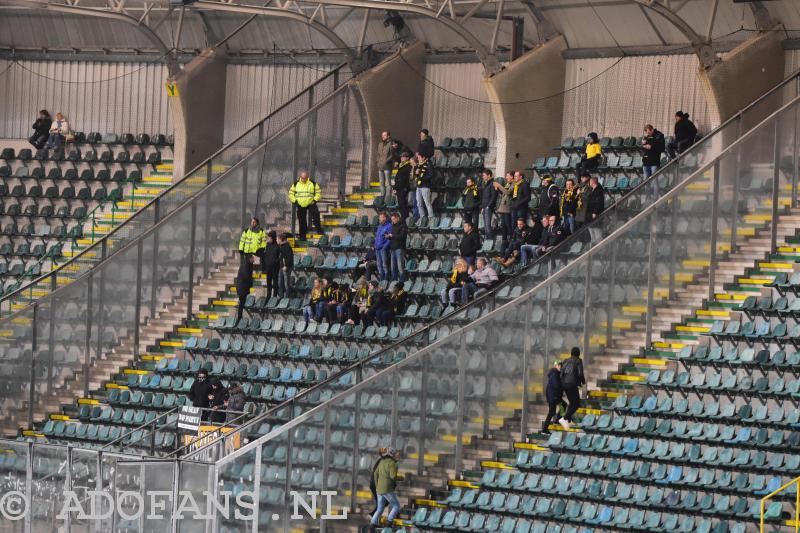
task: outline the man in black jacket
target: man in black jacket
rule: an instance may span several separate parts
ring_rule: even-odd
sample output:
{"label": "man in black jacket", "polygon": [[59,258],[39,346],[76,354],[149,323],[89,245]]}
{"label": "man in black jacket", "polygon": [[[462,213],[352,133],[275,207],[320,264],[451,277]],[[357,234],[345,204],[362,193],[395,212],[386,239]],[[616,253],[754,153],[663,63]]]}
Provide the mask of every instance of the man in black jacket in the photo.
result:
{"label": "man in black jacket", "polygon": [[49,131],[52,124],[52,120],[48,111],[43,109],[39,111],[38,117],[32,126],[34,132],[28,140],[35,148],[40,149],[44,147],[49,136]]}
{"label": "man in black jacket", "polygon": [[568,431],[574,415],[580,406],[580,398],[579,389],[586,383],[582,361],[580,358],[581,350],[577,347],[573,347],[569,358],[563,361],[560,373],[562,386],[567,398],[569,405],[565,414],[558,422]]}
{"label": "man in black jacket", "polygon": [[[588,195],[587,216],[587,224],[591,223],[599,217],[604,210],[605,206],[604,189],[600,184],[597,176],[593,176],[590,180],[590,190]],[[602,233],[598,225],[589,228],[589,232],[592,242],[598,242],[602,237]]]}
{"label": "man in black jacket", "polygon": [[405,221],[401,218],[399,213],[396,212],[391,214],[392,227],[389,233],[384,236],[390,240],[391,274],[391,280],[405,282],[405,261],[406,243],[408,231]]}
{"label": "man in black jacket", "polygon": [[661,156],[665,149],[665,139],[662,133],[649,124],[644,127],[645,138],[642,147],[644,149],[643,158],[643,170],[644,178],[647,179],[659,169],[661,162]]}
{"label": "man in black jacket", "polygon": [[433,179],[433,169],[429,158],[421,153],[417,153],[416,162],[413,171],[413,178],[416,183],[416,206],[419,214],[419,218],[422,219],[434,216],[431,190]]}
{"label": "man in black jacket", "polygon": [[696,139],[698,131],[696,127],[689,118],[689,114],[678,110],[675,114],[674,141],[667,146],[667,150],[670,158],[675,158],[693,145]]}
{"label": "man in black jacket", "polygon": [[521,172],[517,171],[514,174],[514,185],[511,194],[511,208],[512,220],[517,220],[521,218],[527,223],[530,215],[529,205],[531,198],[531,192],[530,185]]}
{"label": "man in black jacket", "polygon": [[[198,373],[196,378],[189,390],[186,397],[192,402],[192,406],[207,409],[209,406],[209,395],[211,391],[211,386],[208,380],[208,372],[202,368]],[[201,417],[202,420],[208,420],[208,411],[204,410]]]}
{"label": "man in black jacket", "polygon": [[465,189],[462,191],[463,217],[465,222],[470,222],[474,227],[478,227],[479,215],[481,207],[481,190],[471,177],[467,177]]}
{"label": "man in black jacket", "polygon": [[236,320],[237,325],[242,317],[247,298],[253,285],[253,272],[254,256],[250,255],[243,255],[240,260],[240,266],[235,280],[235,284],[238,300]]}
{"label": "man in black jacket", "polygon": [[559,208],[559,191],[558,186],[554,184],[552,176],[546,175],[542,181],[538,209],[537,214],[540,219],[545,216],[555,215],[558,217],[560,209]]}
{"label": "man in black jacket", "polygon": [[468,265],[474,265],[477,258],[477,254],[481,247],[481,239],[478,231],[474,229],[473,223],[465,222],[463,226],[464,233],[459,245],[459,252],[461,257],[465,260]]}
{"label": "man in black jacket", "polygon": [[278,281],[280,269],[279,265],[280,247],[277,242],[277,234],[274,230],[270,230],[267,234],[267,245],[262,251],[261,262],[262,260],[262,270],[266,277],[266,298],[268,299],[278,295],[279,282]]}
{"label": "man in black jacket", "polygon": [[481,192],[481,201],[480,208],[484,223],[484,237],[487,239],[493,239],[492,222],[493,215],[496,208],[497,199],[499,194],[494,181],[492,171],[486,168],[482,173],[483,183],[483,188]]}
{"label": "man in black jacket", "polygon": [[559,244],[567,237],[566,232],[562,226],[557,224],[557,220],[555,215],[549,215],[548,218],[547,228],[543,232],[539,247],[535,250],[534,255],[536,259],[549,252]]}
{"label": "man in black jacket", "polygon": [[279,268],[278,291],[280,297],[288,297],[291,286],[291,273],[293,266],[293,249],[288,241],[289,233],[283,233],[278,238],[279,251],[278,264]]}
{"label": "man in black jacket", "polygon": [[420,132],[420,140],[417,152],[422,155],[427,159],[433,157],[435,147],[433,138],[429,135],[429,131],[426,129],[422,129]]}
{"label": "man in black jacket", "polygon": [[385,309],[388,304],[387,299],[383,291],[379,287],[379,283],[375,280],[369,281],[369,294],[367,302],[367,308],[362,317],[362,322],[366,328],[374,323],[377,319],[380,313]]}
{"label": "man in black jacket", "polygon": [[409,215],[408,198],[410,187],[410,181],[412,177],[412,172],[413,168],[410,159],[412,155],[408,152],[404,152],[399,156],[399,161],[394,179],[394,188],[397,201],[397,206],[403,220],[407,219]]}

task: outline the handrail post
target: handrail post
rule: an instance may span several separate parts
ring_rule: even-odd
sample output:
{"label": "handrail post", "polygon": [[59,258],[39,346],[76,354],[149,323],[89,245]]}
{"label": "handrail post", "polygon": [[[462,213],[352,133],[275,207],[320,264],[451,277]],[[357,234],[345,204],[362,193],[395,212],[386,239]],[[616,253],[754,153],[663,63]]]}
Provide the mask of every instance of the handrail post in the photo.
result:
{"label": "handrail post", "polygon": [[141,308],[142,284],[143,240],[139,240],[137,244],[137,258],[136,281],[135,310],[134,308],[133,341],[133,353],[135,362],[139,358],[140,342],[139,332],[141,321]]}
{"label": "handrail post", "polygon": [[[739,187],[741,180],[741,149],[736,149],[734,180],[732,190],[732,209],[731,226],[730,253],[734,253],[736,245],[737,237],[738,218],[739,210],[738,206],[739,196]],[[742,133],[742,118],[740,114],[738,117],[736,131],[737,135],[737,139],[741,137]]]}
{"label": "handrail post", "polygon": [[[524,309],[523,316],[523,325],[520,330],[523,336],[522,365],[522,399],[520,419],[520,442],[526,442],[527,434],[529,411],[529,399],[530,378],[532,355],[532,346],[531,337],[533,330],[529,328],[533,314],[534,300],[530,296],[527,301],[522,304]],[[492,402],[486,402],[484,417],[484,438],[488,437],[488,431],[489,408]],[[487,379],[486,388],[486,394],[487,398],[491,399],[491,383]],[[492,367],[488,353],[486,356],[487,366],[487,370]]]}
{"label": "handrail post", "polygon": [[[708,301],[712,301],[714,297],[716,282],[717,252],[719,217],[720,185],[720,163],[718,159],[714,164],[713,170],[712,193],[711,220],[710,250],[709,263],[709,270],[708,274],[709,278],[708,297]],[[676,267],[672,263],[671,268]]]}
{"label": "handrail post", "polygon": [[89,371],[91,364],[90,354],[91,348],[92,314],[93,286],[94,270],[89,270],[88,276],[86,319],[85,350],[83,380],[83,395],[88,397],[89,391]]}
{"label": "handrail post", "polygon": [[792,152],[792,186],[791,204],[790,208],[792,209],[797,206],[798,193],[798,173],[800,173],[800,158],[798,155],[798,149],[800,149],[800,141],[797,136],[800,135],[800,109],[795,108],[794,117],[793,147]]}
{"label": "handrail post", "polygon": [[656,245],[657,247],[656,236],[657,226],[655,220],[655,211],[650,213],[649,228],[648,266],[647,310],[645,329],[646,327],[645,347],[650,348],[652,341],[653,316],[655,307],[654,302],[655,279],[656,273]]}
{"label": "handrail post", "polygon": [[456,475],[461,471],[463,451],[463,438],[464,424],[465,408],[464,404],[465,400],[466,376],[466,357],[462,356],[467,352],[466,339],[466,335],[462,335],[460,339],[460,352],[461,356],[457,358],[458,366],[457,410],[456,433],[456,442],[454,462],[454,471]]}
{"label": "handrail post", "polygon": [[678,202],[675,198],[669,201],[671,214],[670,215],[670,264],[673,268],[669,268],[669,277],[668,294],[670,299],[674,299],[676,295],[675,293],[676,271],[674,267],[676,262],[676,254],[677,250],[676,244],[677,222],[677,208]]}
{"label": "handrail post", "polygon": [[33,305],[31,328],[31,357],[29,393],[28,418],[27,424],[28,428],[33,428],[33,414],[35,399],[36,378],[37,342],[37,334],[38,302]]}
{"label": "handrail post", "polygon": [[775,250],[777,243],[778,215],[778,211],[780,184],[780,126],[781,122],[780,118],[776,118],[774,125],[774,147],[772,197],[772,221],[770,230],[771,250]]}
{"label": "handrail post", "polygon": [[186,316],[186,320],[190,321],[192,316],[194,283],[195,259],[196,237],[197,213],[197,202],[192,201],[191,210],[191,221],[190,238],[188,284],[188,288]]}
{"label": "handrail post", "polygon": [[606,347],[608,348],[612,347],[613,333],[614,300],[615,286],[616,254],[617,246],[610,246],[610,261],[608,287],[608,294],[606,314]]}
{"label": "handrail post", "polygon": [[[586,273],[584,283],[584,298],[583,317],[582,321],[584,330],[582,346],[584,365],[590,369],[592,366],[592,354],[590,350],[590,341],[589,322],[591,315],[591,298],[592,276],[592,255],[587,256],[586,267]],[[546,360],[545,365],[549,364]]]}
{"label": "handrail post", "polygon": [[[361,401],[362,393],[359,389],[355,394],[353,432],[353,455],[351,465],[351,496],[350,509],[356,509],[358,476],[358,463],[361,416]],[[355,370],[356,376],[355,382],[360,383],[363,378],[363,369],[360,364]]]}

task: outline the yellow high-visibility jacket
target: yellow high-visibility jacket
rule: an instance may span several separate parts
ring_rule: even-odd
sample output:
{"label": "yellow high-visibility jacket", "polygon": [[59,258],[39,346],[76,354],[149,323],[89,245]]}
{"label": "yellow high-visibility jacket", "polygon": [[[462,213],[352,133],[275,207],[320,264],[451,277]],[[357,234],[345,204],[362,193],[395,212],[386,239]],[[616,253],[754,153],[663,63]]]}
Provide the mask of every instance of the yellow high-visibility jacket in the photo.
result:
{"label": "yellow high-visibility jacket", "polygon": [[314,202],[318,202],[321,198],[321,188],[317,183],[310,179],[304,183],[298,180],[292,185],[289,191],[289,199],[291,203],[296,203],[301,207],[307,207]]}
{"label": "yellow high-visibility jacket", "polygon": [[263,228],[258,228],[255,232],[249,227],[242,231],[239,244],[239,251],[245,254],[254,254],[266,247],[266,234]]}

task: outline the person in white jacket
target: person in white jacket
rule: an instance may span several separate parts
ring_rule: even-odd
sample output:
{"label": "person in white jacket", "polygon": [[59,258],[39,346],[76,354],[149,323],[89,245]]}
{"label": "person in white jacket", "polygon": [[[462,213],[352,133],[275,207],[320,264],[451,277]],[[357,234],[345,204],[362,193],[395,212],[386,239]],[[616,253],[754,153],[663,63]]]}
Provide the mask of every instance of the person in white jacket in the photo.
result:
{"label": "person in white jacket", "polygon": [[69,131],[69,125],[62,113],[58,112],[50,127],[48,140],[46,146],[49,149],[57,148],[60,147]]}

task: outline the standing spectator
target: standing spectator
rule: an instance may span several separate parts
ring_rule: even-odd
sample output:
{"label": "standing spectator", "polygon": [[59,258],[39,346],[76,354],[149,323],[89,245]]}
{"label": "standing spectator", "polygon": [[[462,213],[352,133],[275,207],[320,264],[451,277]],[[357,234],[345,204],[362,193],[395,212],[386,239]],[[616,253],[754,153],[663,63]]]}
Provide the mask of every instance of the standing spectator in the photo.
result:
{"label": "standing spectator", "polygon": [[597,176],[592,176],[590,180],[590,191],[588,196],[587,219],[590,222],[598,218],[605,208],[605,196],[603,187],[599,184],[599,180]]}
{"label": "standing spectator", "polygon": [[481,239],[478,231],[476,230],[471,222],[465,222],[463,226],[464,233],[459,244],[459,253],[468,265],[474,265],[477,257],[477,253],[481,250]]}
{"label": "standing spectator", "polygon": [[662,154],[665,150],[665,137],[660,131],[654,128],[651,124],[647,124],[644,128],[645,138],[641,147],[644,149],[643,160],[643,172],[645,180],[657,172],[660,167]]}
{"label": "standing spectator", "polygon": [[51,124],[52,126],[52,120],[48,111],[43,109],[39,111],[38,117],[33,124],[32,128],[34,131],[33,135],[28,139],[31,145],[38,149],[43,148],[48,140]]}
{"label": "standing spectator", "polygon": [[210,382],[211,388],[208,395],[209,405],[211,409],[210,421],[216,424],[220,424],[224,423],[226,418],[225,405],[229,399],[229,395],[228,391],[217,377],[211,377]]}
{"label": "standing spectator", "polygon": [[498,196],[498,192],[495,186],[492,171],[488,169],[482,170],[483,185],[480,197],[481,199],[480,208],[484,223],[484,236],[487,240],[493,238],[492,218],[495,210]]}
{"label": "standing spectator", "polygon": [[461,300],[463,304],[468,303],[469,299],[476,293],[481,290],[487,290],[499,280],[498,276],[495,270],[490,266],[485,258],[482,257],[477,260],[476,270],[470,275],[470,279],[462,288]]}
{"label": "standing spectator", "polygon": [[379,224],[377,228],[374,244],[378,275],[379,280],[388,280],[390,276],[391,255],[390,248],[390,239],[386,238],[386,235],[391,233],[392,224],[385,212],[379,213]]}
{"label": "standing spectator", "polygon": [[269,299],[274,296],[277,296],[279,292],[279,281],[278,281],[280,269],[280,247],[277,242],[277,234],[274,230],[270,230],[267,234],[267,240],[265,248],[262,251],[261,262],[262,270],[266,277],[266,298]]}
{"label": "standing spectator", "polygon": [[416,182],[416,206],[418,210],[420,219],[433,216],[433,211],[431,194],[431,190],[433,175],[433,170],[427,157],[421,153],[417,153],[417,162],[414,168],[413,175]]}
{"label": "standing spectator", "polygon": [[576,168],[577,175],[579,176],[585,173],[590,173],[598,169],[602,161],[602,149],[600,145],[597,133],[592,132],[587,135],[587,143],[585,149],[585,154]]}
{"label": "standing spectator", "polygon": [[366,304],[366,308],[361,314],[361,319],[365,327],[372,325],[376,321],[378,316],[385,308],[387,304],[387,299],[382,289],[381,291],[379,284],[376,280],[369,281],[369,293]]}
{"label": "standing spectator", "polygon": [[394,188],[397,201],[397,206],[403,220],[407,219],[410,213],[408,199],[412,178],[412,172],[413,168],[410,160],[411,154],[408,152],[403,152],[399,157],[399,162],[397,166],[397,171],[394,178]]}
{"label": "standing spectator", "polygon": [[391,181],[391,175],[393,167],[393,156],[391,148],[392,143],[389,131],[383,131],[377,147],[377,167],[380,185],[381,195],[384,205],[388,205],[391,200],[391,192],[392,188]]}
{"label": "standing spectator", "polygon": [[688,149],[695,143],[698,131],[695,125],[689,118],[690,114],[680,111],[675,112],[674,140],[666,147],[670,158],[674,158]]}
{"label": "standing spectator", "polygon": [[236,318],[237,325],[242,317],[247,298],[253,285],[253,269],[254,257],[250,255],[241,258],[239,269],[235,280],[235,284],[238,300],[238,304]]}
{"label": "standing spectator", "polygon": [[293,183],[289,191],[289,201],[296,206],[296,215],[298,222],[300,240],[306,240],[307,233],[309,225],[313,226],[318,233],[322,233],[322,228],[320,220],[320,215],[317,203],[321,198],[321,188],[317,183],[309,178],[309,173],[304,170],[299,173],[299,180]]}
{"label": "standing spectator", "polygon": [[530,214],[529,205],[531,198],[531,192],[530,185],[520,171],[514,172],[514,183],[511,196],[511,204],[512,220],[517,220],[521,218],[527,223]]}
{"label": "standing spectator", "polygon": [[266,235],[264,230],[260,226],[259,218],[253,216],[250,222],[250,226],[242,231],[240,237],[238,250],[243,259],[249,256],[253,256],[262,257],[262,252],[266,245]]}
{"label": "standing spectator", "polygon": [[306,323],[308,325],[310,321],[316,321],[317,317],[317,308],[320,303],[321,302],[325,303],[323,299],[323,281],[319,278],[315,278],[312,286],[309,303],[303,308],[303,316]]}
{"label": "standing spectator", "polygon": [[507,246],[514,230],[514,223],[513,214],[511,206],[512,197],[515,184],[513,173],[509,171],[505,176],[505,182],[502,186],[499,182],[494,182],[494,187],[499,196],[499,201],[497,209],[497,213],[500,215],[501,221],[502,243],[504,248]]}
{"label": "standing spectator", "polygon": [[545,216],[554,215],[558,216],[559,212],[559,190],[557,185],[553,181],[553,177],[547,174],[542,180],[540,195],[537,213],[539,219]]}
{"label": "standing spectator", "polygon": [[405,310],[408,297],[404,289],[402,282],[393,282],[390,294],[384,307],[378,314],[377,320],[379,324],[388,327],[395,317],[401,315]]}
{"label": "standing spectator", "polygon": [[562,363],[560,374],[563,390],[569,403],[565,416],[558,421],[568,431],[574,415],[580,406],[580,398],[579,389],[586,383],[584,373],[583,365],[580,355],[581,353],[579,347],[573,347],[569,358]]}
{"label": "standing spectator", "polygon": [[291,272],[293,268],[294,259],[292,247],[288,240],[290,234],[284,233],[278,237],[279,253],[278,264],[279,268],[278,281],[278,291],[280,297],[288,297],[291,289]]}
{"label": "standing spectator", "polygon": [[560,202],[560,215],[562,219],[564,227],[568,230],[569,234],[575,233],[575,219],[577,211],[579,191],[575,186],[575,182],[573,178],[567,178],[565,185],[565,189],[561,195]]}
{"label": "standing spectator", "polygon": [[391,279],[395,281],[405,282],[405,263],[406,245],[408,230],[404,220],[401,219],[400,214],[396,212],[391,215],[392,226],[390,233],[386,235],[390,240],[391,268]]}
{"label": "standing spectator", "polygon": [[481,191],[478,186],[471,177],[467,177],[465,189],[462,191],[463,217],[465,222],[470,222],[474,228],[479,227],[479,215],[481,207]]}
{"label": "standing spectator", "polygon": [[237,419],[242,417],[246,402],[246,395],[244,394],[242,385],[237,382],[230,382],[228,399],[224,406],[226,411],[230,411],[227,415],[227,422],[230,423]]}
{"label": "standing spectator", "polygon": [[467,262],[460,258],[455,261],[453,271],[448,281],[447,286],[442,289],[440,293],[440,302],[443,308],[447,308],[448,304],[456,306],[459,302],[463,288],[470,280]]}
{"label": "standing spectator", "polygon": [[420,132],[420,140],[417,152],[422,155],[427,159],[433,158],[435,146],[433,138],[429,135],[429,131],[426,129],[422,129]]}
{"label": "standing spectator", "polygon": [[411,154],[413,152],[401,142],[397,139],[392,138],[390,142],[391,155],[392,159],[393,167],[396,168],[399,164],[403,153],[407,153]]}
{"label": "standing spectator", "polygon": [[375,533],[380,522],[381,517],[387,504],[391,507],[387,518],[390,525],[399,513],[401,507],[396,494],[397,472],[397,463],[399,459],[399,452],[390,447],[386,453],[376,466],[373,475],[377,497],[377,508],[375,512],[372,516],[368,533]]}
{"label": "standing spectator", "polygon": [[550,423],[555,419],[558,408],[562,402],[563,390],[560,373],[562,364],[561,360],[556,360],[553,364],[547,375],[546,394],[546,400],[548,404],[548,412],[542,426],[542,433],[546,434],[550,434],[549,427]]}
{"label": "standing spectator", "polygon": [[208,372],[204,369],[200,369],[187,394],[187,398],[192,402],[192,406],[202,408],[201,420],[208,420],[208,413],[205,409],[209,406],[209,395],[211,391],[211,386],[208,380]]}
{"label": "standing spectator", "polygon": [[586,173],[583,173],[580,178],[580,184],[578,187],[578,198],[575,217],[576,226],[580,227],[587,223],[588,217],[588,203],[589,193],[591,192],[590,179],[590,175]]}
{"label": "standing spectator", "polygon": [[527,238],[520,248],[520,258],[521,264],[526,265],[532,258],[537,257],[536,252],[539,247],[545,244],[548,230],[550,217],[545,215],[541,220],[535,218],[534,224],[531,228]]}
{"label": "standing spectator", "polygon": [[52,121],[49,130],[49,134],[46,145],[47,149],[59,148],[62,144],[66,137],[70,133],[69,125],[62,113],[57,112],[55,121]]}

